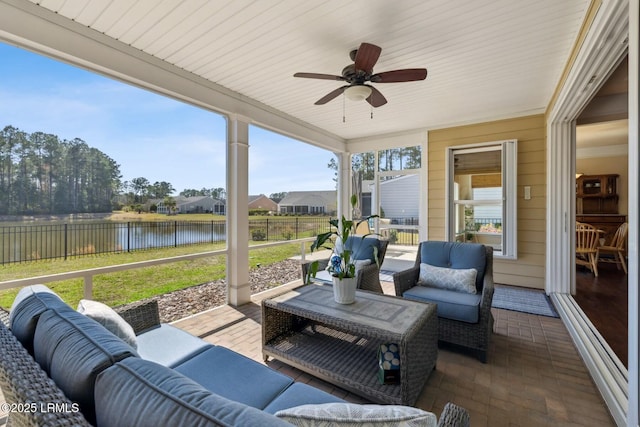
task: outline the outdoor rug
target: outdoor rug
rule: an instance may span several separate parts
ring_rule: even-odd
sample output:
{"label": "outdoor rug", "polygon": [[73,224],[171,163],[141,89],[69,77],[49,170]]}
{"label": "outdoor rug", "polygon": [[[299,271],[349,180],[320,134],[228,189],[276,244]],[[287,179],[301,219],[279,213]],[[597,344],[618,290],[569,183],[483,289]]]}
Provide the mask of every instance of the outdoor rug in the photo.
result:
{"label": "outdoor rug", "polygon": [[496,285],[493,298],[492,307],[497,308],[551,317],[559,317],[548,296],[541,290],[528,289],[502,285]]}

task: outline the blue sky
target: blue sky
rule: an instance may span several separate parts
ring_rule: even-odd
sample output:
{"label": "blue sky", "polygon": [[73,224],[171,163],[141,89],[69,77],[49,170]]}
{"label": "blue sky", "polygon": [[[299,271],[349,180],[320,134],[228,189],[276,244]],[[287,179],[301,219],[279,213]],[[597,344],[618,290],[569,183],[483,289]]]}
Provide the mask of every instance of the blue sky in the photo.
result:
{"label": "blue sky", "polygon": [[[68,140],[79,138],[108,155],[119,164],[123,180],[127,181],[137,177],[145,177],[151,182],[166,181],[172,184],[177,192],[187,188],[203,188],[225,187],[225,122],[222,116],[80,69],[0,42],[0,128],[10,125],[29,133],[40,131]],[[325,167],[334,155],[328,151],[252,126],[250,134],[250,160],[249,193],[254,194],[301,190],[329,190],[334,188],[334,172]]]}

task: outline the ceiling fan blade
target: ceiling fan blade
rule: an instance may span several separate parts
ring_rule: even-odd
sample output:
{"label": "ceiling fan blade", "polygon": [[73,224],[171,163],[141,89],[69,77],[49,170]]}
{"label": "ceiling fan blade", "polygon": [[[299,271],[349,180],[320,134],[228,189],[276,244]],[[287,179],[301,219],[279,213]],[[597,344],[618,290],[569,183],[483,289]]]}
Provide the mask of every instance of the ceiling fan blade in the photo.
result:
{"label": "ceiling fan blade", "polygon": [[324,74],[312,73],[299,72],[294,74],[294,77],[308,78],[315,79],[333,80],[344,81],[344,77],[341,76]]}
{"label": "ceiling fan blade", "polygon": [[379,107],[387,103],[386,99],[379,90],[372,86],[370,86],[372,91],[368,98],[366,98],[366,101],[373,107]]}
{"label": "ceiling fan blade", "polygon": [[332,100],[344,92],[345,89],[349,87],[349,85],[345,85],[329,93],[317,101],[316,100],[315,105],[322,105]]}
{"label": "ceiling fan blade", "polygon": [[423,80],[427,77],[427,70],[423,68],[416,68],[414,69],[406,69],[390,71],[375,74],[371,76],[370,81],[376,83],[386,83],[403,82]]}
{"label": "ceiling fan blade", "polygon": [[371,73],[381,53],[381,48],[375,45],[367,43],[362,43],[357,50],[355,61],[355,70],[362,70],[367,73]]}

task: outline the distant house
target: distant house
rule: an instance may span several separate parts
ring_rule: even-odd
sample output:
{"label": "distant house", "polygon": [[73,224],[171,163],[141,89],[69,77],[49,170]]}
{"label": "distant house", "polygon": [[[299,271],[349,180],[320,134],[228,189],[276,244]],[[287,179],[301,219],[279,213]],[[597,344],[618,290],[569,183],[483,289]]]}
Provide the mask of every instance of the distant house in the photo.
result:
{"label": "distant house", "polygon": [[278,204],[263,194],[258,195],[249,195],[249,207],[248,205],[249,210],[256,209],[265,209],[271,212],[278,212]]}
{"label": "distant house", "polygon": [[[189,197],[177,196],[172,198],[176,201],[176,213],[211,213],[224,215],[226,211],[226,205],[223,201],[207,196],[199,196]],[[164,204],[164,200],[158,199],[150,202],[156,204],[158,213],[169,213],[169,208]]]}
{"label": "distant house", "polygon": [[402,176],[384,181],[380,183],[380,205],[384,213],[386,218],[401,220],[419,217],[420,176],[416,174]]}
{"label": "distant house", "polygon": [[288,193],[278,204],[278,211],[281,213],[296,214],[319,214],[334,215],[337,210],[337,191],[293,191]]}
{"label": "distant house", "polygon": [[[416,174],[397,177],[380,182],[380,206],[385,218],[402,223],[410,219],[416,219],[419,215],[419,201],[420,177]],[[375,210],[372,204],[375,199],[375,182],[371,180],[366,180],[362,182],[361,207],[361,212],[362,216],[367,216],[372,214]]]}

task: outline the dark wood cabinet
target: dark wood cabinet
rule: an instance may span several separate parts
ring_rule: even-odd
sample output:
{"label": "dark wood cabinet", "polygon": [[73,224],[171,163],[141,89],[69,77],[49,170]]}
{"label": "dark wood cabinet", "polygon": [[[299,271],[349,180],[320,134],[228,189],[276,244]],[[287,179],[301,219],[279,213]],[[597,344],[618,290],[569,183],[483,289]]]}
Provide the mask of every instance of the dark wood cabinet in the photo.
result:
{"label": "dark wood cabinet", "polygon": [[578,215],[583,214],[618,214],[617,174],[605,174],[603,175],[583,175],[577,178],[576,183],[576,191],[577,201],[576,210]]}

